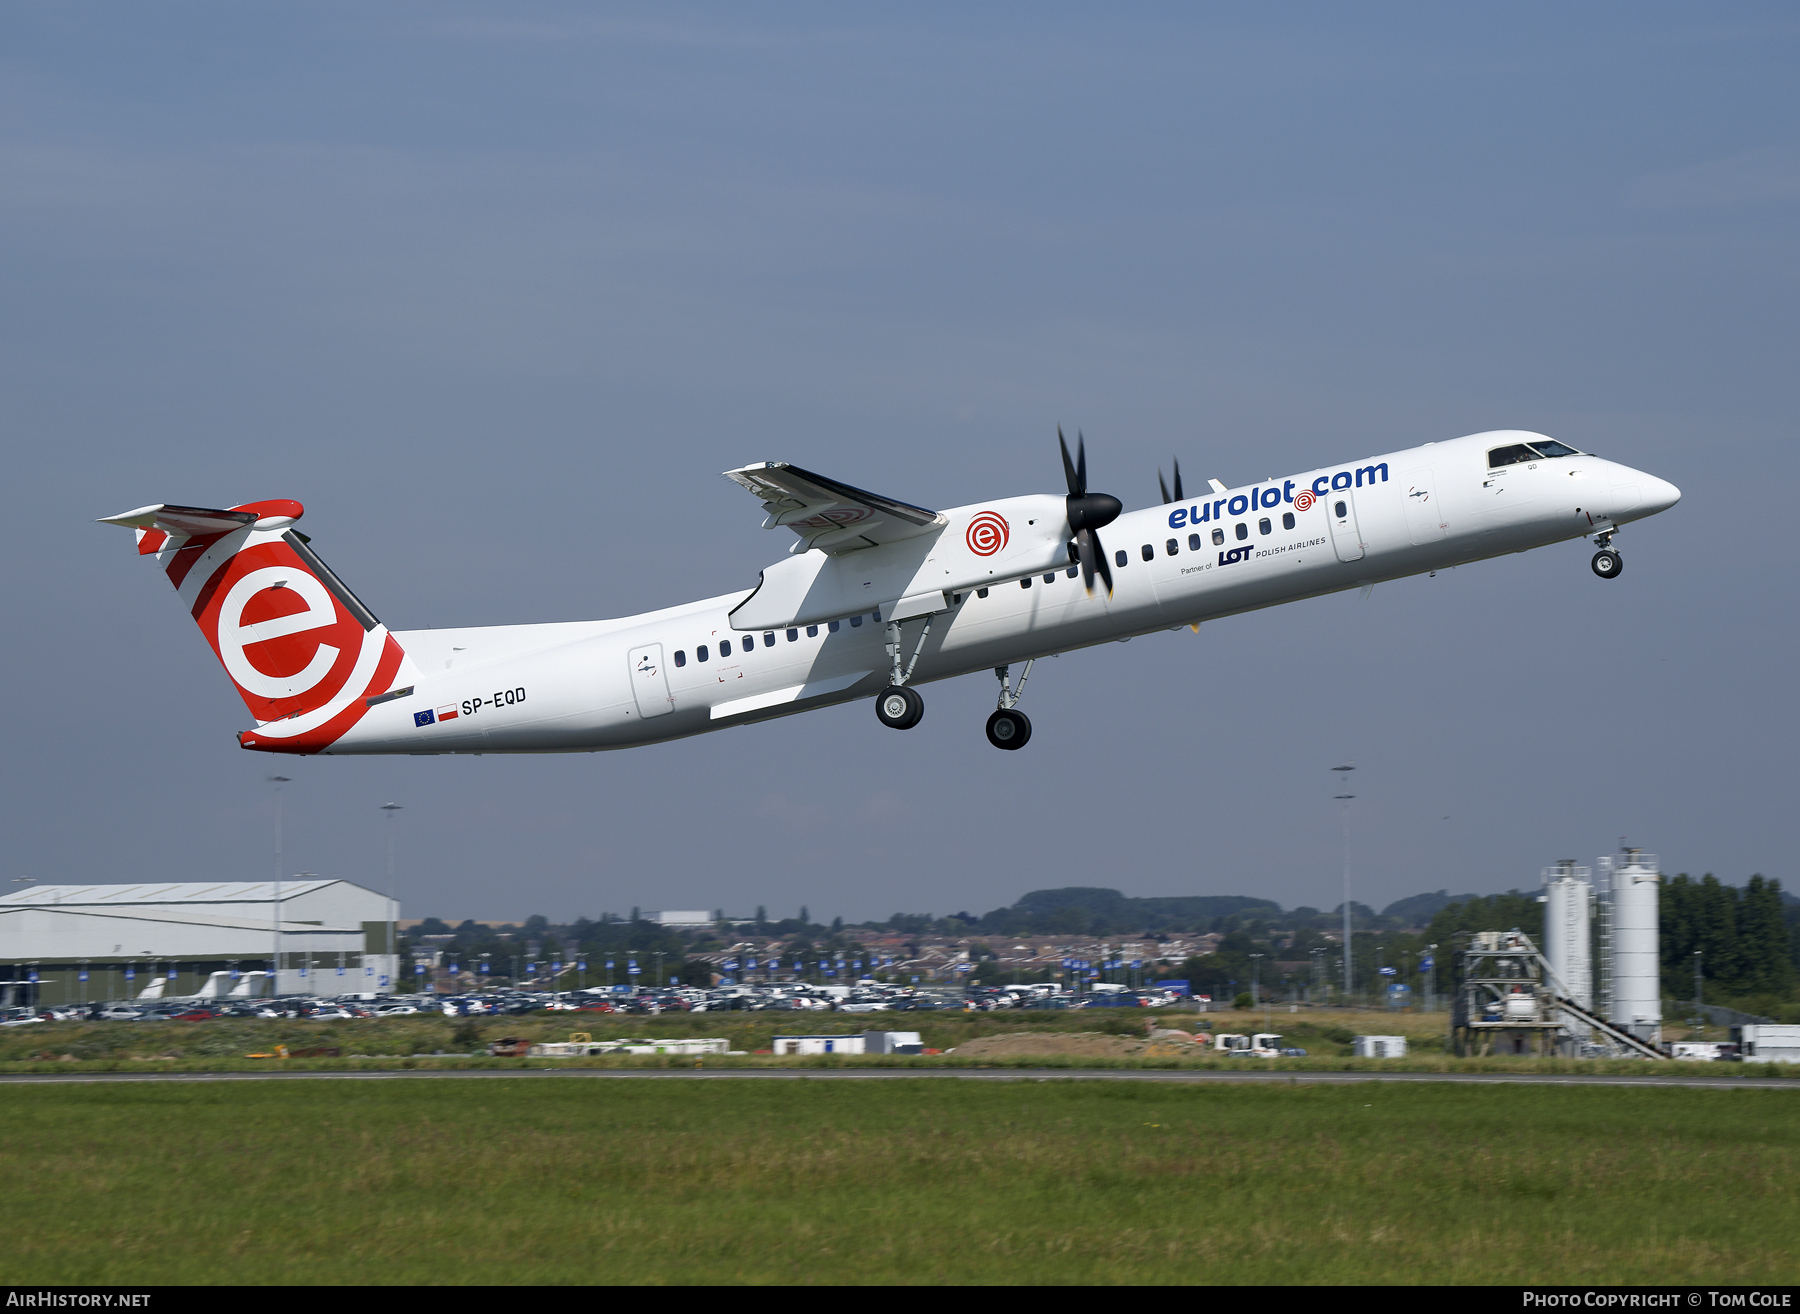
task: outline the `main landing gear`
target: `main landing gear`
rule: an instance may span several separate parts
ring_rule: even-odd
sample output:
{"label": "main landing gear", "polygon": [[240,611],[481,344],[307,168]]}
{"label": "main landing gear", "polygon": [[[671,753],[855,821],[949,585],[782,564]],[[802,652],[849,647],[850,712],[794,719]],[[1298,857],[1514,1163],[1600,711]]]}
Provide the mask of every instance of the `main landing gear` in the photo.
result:
{"label": "main landing gear", "polygon": [[912,688],[890,686],[877,698],[876,707],[878,717],[884,725],[896,729],[909,729],[918,724],[923,715],[924,706],[922,697]]}
{"label": "main landing gear", "polygon": [[910,729],[917,725],[924,715],[923,697],[907,685],[932,626],[932,617],[928,617],[910,658],[903,670],[901,658],[902,648],[900,623],[890,620],[887,625],[888,640],[886,648],[892,660],[891,684],[876,699],[876,713],[882,724],[895,729]]}
{"label": "main landing gear", "polygon": [[[901,624],[891,621],[887,625],[888,638],[887,649],[893,663],[890,684],[875,700],[876,715],[883,725],[900,730],[914,728],[924,716],[923,698],[907,684],[932,626],[929,616],[910,657],[902,666]],[[987,720],[985,730],[989,742],[999,749],[1013,751],[1024,747],[1031,737],[1032,728],[1029,719],[1016,709],[1034,660],[1026,662],[1016,685],[1010,685],[1010,669],[1007,665],[994,668],[1001,685],[997,708]]]}
{"label": "main landing gear", "polygon": [[1622,556],[1618,551],[1610,546],[1612,533],[1604,533],[1595,538],[1600,550],[1596,552],[1591,561],[1591,568],[1596,575],[1604,579],[1615,579],[1622,571]]}
{"label": "main landing gear", "polygon": [[1015,710],[1033,662],[1028,660],[1016,686],[1009,688],[1009,666],[994,667],[1001,686],[997,709],[987,720],[985,729],[988,740],[997,748],[1010,751],[1022,748],[1030,739],[1032,727],[1028,718],[1022,712]]}

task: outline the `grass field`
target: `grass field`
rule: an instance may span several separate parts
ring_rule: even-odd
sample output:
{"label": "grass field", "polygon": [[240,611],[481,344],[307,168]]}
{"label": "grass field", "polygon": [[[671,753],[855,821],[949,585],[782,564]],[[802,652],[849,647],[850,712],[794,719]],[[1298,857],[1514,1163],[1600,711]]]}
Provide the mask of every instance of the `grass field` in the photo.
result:
{"label": "grass field", "polygon": [[[639,1015],[540,1014],[502,1019],[451,1019],[438,1014],[375,1020],[330,1021],[223,1019],[200,1022],[65,1022],[0,1030],[0,1074],[97,1071],[238,1071],[276,1068],[510,1067],[575,1066],[619,1067],[670,1066],[668,1059],[500,1060],[485,1057],[485,1042],[511,1034],[535,1040],[564,1040],[575,1030],[598,1038],[712,1036],[725,1038],[746,1057],[704,1060],[706,1067],[856,1065],[1197,1067],[1240,1068],[1250,1060],[1139,1051],[1135,1057],[1010,1058],[958,1052],[971,1041],[1007,1034],[1095,1033],[1143,1039],[1147,1019],[1168,1026],[1248,1032],[1263,1029],[1264,1016],[1233,1012],[1204,1015],[1161,1010],[1093,1009],[1070,1012],[928,1012],[857,1015],[743,1013]],[[1526,1057],[1457,1058],[1444,1053],[1444,1016],[1311,1010],[1273,1015],[1274,1027],[1308,1052],[1306,1059],[1254,1060],[1259,1067],[1297,1071],[1382,1070],[1647,1074],[1650,1068],[1724,1080],[1753,1075],[1800,1079],[1800,1065],[1695,1063],[1648,1065],[1639,1061],[1542,1060]],[[847,1033],[890,1028],[920,1031],[926,1046],[950,1052],[942,1058],[777,1058],[762,1056],[777,1032]],[[1406,1060],[1350,1058],[1350,1037],[1361,1032],[1406,1034],[1412,1047]],[[278,1044],[295,1051],[325,1046],[341,1049],[342,1057],[252,1061],[247,1054],[273,1052]]]}
{"label": "grass field", "polygon": [[516,1080],[2,1087],[2,1160],[18,1196],[0,1269],[7,1284],[64,1283],[1397,1283],[1795,1283],[1800,1272],[1793,1236],[1800,1221],[1800,1118],[1789,1090],[1450,1086],[1117,1086],[1095,1083],[620,1081],[520,1077]]}

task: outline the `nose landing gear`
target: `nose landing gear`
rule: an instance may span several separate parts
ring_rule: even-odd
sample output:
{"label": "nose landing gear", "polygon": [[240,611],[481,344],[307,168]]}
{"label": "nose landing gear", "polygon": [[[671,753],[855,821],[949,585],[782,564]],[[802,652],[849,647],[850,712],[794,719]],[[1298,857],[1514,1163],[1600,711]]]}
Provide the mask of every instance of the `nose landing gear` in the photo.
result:
{"label": "nose landing gear", "polygon": [[1622,556],[1617,550],[1611,547],[1612,531],[1596,536],[1596,543],[1600,550],[1596,552],[1591,561],[1591,568],[1596,575],[1604,579],[1615,579],[1622,571]]}

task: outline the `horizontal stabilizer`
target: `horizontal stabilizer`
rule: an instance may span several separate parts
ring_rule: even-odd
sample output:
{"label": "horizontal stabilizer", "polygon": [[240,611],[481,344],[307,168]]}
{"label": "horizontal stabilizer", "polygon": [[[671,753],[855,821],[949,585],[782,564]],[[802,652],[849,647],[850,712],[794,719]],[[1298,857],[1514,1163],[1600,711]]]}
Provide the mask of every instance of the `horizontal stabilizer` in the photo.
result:
{"label": "horizontal stabilizer", "polygon": [[282,527],[297,521],[303,514],[303,506],[296,501],[280,500],[255,503],[232,509],[204,508],[170,504],[155,504],[111,517],[101,518],[98,522],[134,529],[137,533],[140,556],[162,551],[169,541],[220,535],[255,525],[267,530]]}
{"label": "horizontal stabilizer", "polygon": [[162,529],[165,533],[192,536],[229,532],[254,523],[258,517],[254,512],[155,504],[112,517],[103,518],[98,522],[136,529]]}

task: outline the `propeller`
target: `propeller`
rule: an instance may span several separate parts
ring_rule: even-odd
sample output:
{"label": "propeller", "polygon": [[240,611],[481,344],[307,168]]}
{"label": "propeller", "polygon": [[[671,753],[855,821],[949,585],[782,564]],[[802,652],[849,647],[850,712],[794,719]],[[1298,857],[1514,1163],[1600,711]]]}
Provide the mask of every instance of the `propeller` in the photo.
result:
{"label": "propeller", "polygon": [[1174,489],[1172,498],[1167,484],[1163,480],[1162,473],[1159,466],[1158,475],[1159,487],[1165,505],[1174,502],[1180,502],[1184,500],[1183,486],[1179,468],[1179,462],[1177,457],[1173,462],[1173,469]]}
{"label": "propeller", "polygon": [[1077,458],[1072,461],[1059,425],[1058,437],[1068,489],[1066,501],[1068,523],[1073,535],[1086,589],[1092,592],[1096,573],[1103,578],[1109,596],[1114,588],[1111,569],[1097,531],[1117,518],[1123,510],[1120,500],[1106,493],[1088,493],[1084,439],[1078,430]]}

